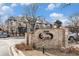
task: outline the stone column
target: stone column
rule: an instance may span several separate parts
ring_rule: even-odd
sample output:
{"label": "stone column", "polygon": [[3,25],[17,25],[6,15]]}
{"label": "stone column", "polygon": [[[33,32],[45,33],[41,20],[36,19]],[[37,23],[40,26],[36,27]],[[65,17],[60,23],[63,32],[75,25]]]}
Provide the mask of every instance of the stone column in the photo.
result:
{"label": "stone column", "polygon": [[31,41],[32,41],[31,38],[31,33],[25,33],[25,44],[27,45],[31,45],[32,44]]}
{"label": "stone column", "polygon": [[65,47],[68,47],[68,35],[69,31],[66,27],[65,29]]}
{"label": "stone column", "polygon": [[25,33],[25,43],[27,46],[27,33]]}

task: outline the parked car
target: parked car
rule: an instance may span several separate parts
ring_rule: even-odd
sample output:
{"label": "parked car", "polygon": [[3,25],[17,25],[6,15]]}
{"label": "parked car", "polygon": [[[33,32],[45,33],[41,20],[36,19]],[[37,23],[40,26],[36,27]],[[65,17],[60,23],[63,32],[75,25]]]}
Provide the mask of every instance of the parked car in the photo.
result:
{"label": "parked car", "polygon": [[9,37],[9,34],[6,32],[4,32],[0,31],[0,38],[4,38]]}
{"label": "parked car", "polygon": [[73,42],[74,41],[78,41],[78,33],[74,32],[69,32],[68,39],[69,41]]}

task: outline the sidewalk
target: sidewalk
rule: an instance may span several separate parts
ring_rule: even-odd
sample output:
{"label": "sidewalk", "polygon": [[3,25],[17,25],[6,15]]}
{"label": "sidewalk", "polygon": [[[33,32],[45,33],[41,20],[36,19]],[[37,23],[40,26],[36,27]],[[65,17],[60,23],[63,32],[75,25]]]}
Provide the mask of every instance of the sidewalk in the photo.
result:
{"label": "sidewalk", "polygon": [[30,50],[28,51],[23,51],[23,54],[26,56],[46,56],[46,54],[44,54],[40,51],[34,50]]}

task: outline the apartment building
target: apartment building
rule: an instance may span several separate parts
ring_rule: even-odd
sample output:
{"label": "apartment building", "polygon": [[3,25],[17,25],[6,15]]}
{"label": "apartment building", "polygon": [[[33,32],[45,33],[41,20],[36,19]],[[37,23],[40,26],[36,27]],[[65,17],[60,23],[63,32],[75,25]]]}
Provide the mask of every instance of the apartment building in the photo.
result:
{"label": "apartment building", "polygon": [[[28,15],[28,17],[24,16],[11,16],[11,18],[10,16],[6,22],[5,22],[7,27],[7,31],[14,36],[18,35],[17,34],[21,35],[20,34],[24,35],[24,33],[28,31],[28,32],[33,31],[33,25],[35,25],[34,27],[35,29],[39,29],[40,27],[40,29],[45,28],[50,28],[51,26],[50,27],[51,24],[44,19],[42,18],[36,18],[36,21],[33,20],[33,17],[29,17]],[[34,24],[34,23],[35,23],[36,24]]]}

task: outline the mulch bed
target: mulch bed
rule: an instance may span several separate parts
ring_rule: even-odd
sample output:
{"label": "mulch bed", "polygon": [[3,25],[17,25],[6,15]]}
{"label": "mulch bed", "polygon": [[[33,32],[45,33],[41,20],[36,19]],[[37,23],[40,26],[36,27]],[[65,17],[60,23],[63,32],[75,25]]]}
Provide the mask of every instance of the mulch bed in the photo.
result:
{"label": "mulch bed", "polygon": [[16,48],[23,51],[30,50],[32,50],[33,49],[31,45],[27,45],[24,43],[19,43],[21,44],[16,44],[15,47]]}
{"label": "mulch bed", "polygon": [[59,56],[79,56],[79,54],[74,53],[71,51],[63,51],[56,49],[50,49],[52,50],[47,50],[45,51],[51,54],[53,54]]}

